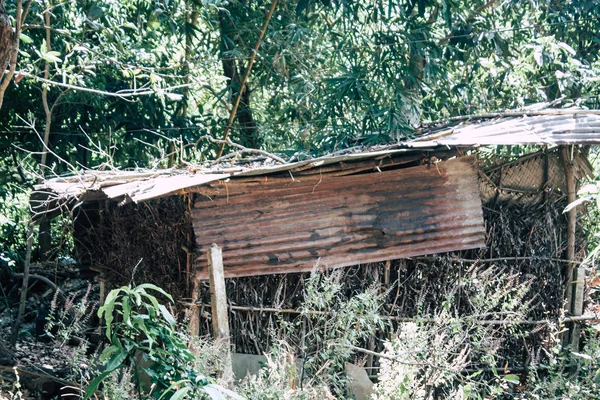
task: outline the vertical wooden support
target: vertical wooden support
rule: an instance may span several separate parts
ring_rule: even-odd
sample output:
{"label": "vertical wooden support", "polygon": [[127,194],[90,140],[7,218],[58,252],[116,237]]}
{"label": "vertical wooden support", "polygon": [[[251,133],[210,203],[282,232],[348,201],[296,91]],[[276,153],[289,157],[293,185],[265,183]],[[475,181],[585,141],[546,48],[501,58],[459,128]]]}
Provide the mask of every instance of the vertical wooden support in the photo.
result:
{"label": "vertical wooden support", "polygon": [[208,268],[211,296],[212,323],[215,339],[229,339],[230,333],[229,328],[227,302],[223,267],[222,252],[221,248],[214,243],[208,250]]}
{"label": "vertical wooden support", "polygon": [[199,280],[194,276],[194,281],[193,288],[191,293],[191,297],[192,303],[190,307],[189,322],[189,332],[190,336],[195,337],[199,336],[200,320],[200,315],[198,306],[197,302],[198,298],[199,286]]}
{"label": "vertical wooden support", "polygon": [[225,367],[222,378],[226,383],[230,383],[233,378],[230,347],[230,334],[226,293],[222,252],[221,248],[213,243],[208,250],[208,269],[211,297],[212,323],[214,337],[224,345],[226,349]]}
{"label": "vertical wooden support", "polygon": [[[567,214],[567,242],[566,257],[571,263],[567,264],[565,272],[566,280],[566,311],[573,315],[581,315],[582,311],[583,297],[583,278],[579,279],[580,272],[584,275],[584,271],[580,271],[581,267],[574,269],[576,221],[577,215],[576,207],[572,207]],[[572,155],[568,146],[561,146],[561,155],[567,188],[567,200],[569,204],[573,203],[576,199],[576,181],[573,164]],[[574,351],[578,351],[580,327],[578,323],[573,323],[573,327],[569,329],[569,337],[566,342],[571,344]],[[576,297],[581,297],[581,302],[576,301]]]}
{"label": "vertical wooden support", "polygon": [[106,288],[105,281],[104,273],[103,272],[99,278],[99,306],[100,306],[104,305],[105,297],[105,292]]}

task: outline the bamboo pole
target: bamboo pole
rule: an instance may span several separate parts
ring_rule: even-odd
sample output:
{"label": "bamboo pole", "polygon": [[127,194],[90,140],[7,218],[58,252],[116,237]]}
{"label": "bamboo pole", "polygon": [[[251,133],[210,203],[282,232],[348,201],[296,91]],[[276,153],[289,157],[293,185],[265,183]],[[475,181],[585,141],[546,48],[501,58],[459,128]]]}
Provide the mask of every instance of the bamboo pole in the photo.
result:
{"label": "bamboo pole", "polygon": [[[575,256],[576,222],[576,207],[572,207],[567,213],[567,240],[566,259],[572,261],[565,266],[566,291],[565,296],[566,303],[565,305],[566,311],[572,315],[577,316],[582,314],[583,294],[583,279],[579,280],[580,271],[582,267],[575,268],[574,260]],[[568,146],[561,146],[561,158],[564,170],[567,189],[567,201],[570,204],[576,201],[576,182],[572,157],[569,150],[573,151],[573,148]],[[578,351],[580,327],[579,324],[575,323],[569,330],[569,334],[563,338],[563,344],[570,343],[574,351]],[[579,292],[581,296],[581,303],[574,300],[579,296]]]}
{"label": "bamboo pole", "polygon": [[[231,128],[245,88],[261,42],[265,34],[274,11],[277,4],[278,0],[273,0],[272,4],[266,17],[262,28],[250,58],[249,63],[242,81],[240,87],[236,102],[231,110],[227,126],[225,128],[222,141],[227,141],[229,132]],[[222,143],[216,159],[221,158],[226,143]]]}

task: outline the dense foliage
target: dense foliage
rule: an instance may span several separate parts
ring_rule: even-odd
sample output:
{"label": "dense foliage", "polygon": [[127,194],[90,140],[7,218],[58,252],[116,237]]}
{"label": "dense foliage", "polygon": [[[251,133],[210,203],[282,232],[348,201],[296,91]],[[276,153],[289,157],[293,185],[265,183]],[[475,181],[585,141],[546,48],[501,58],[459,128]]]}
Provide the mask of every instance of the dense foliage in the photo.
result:
{"label": "dense foliage", "polygon": [[[595,107],[597,102],[599,8],[591,1],[447,1],[443,0],[357,1],[290,0],[278,2],[259,49],[233,126],[232,139],[247,146],[286,152],[326,152],[357,143],[386,142],[409,137],[419,122],[457,115],[500,110],[560,98]],[[71,165],[89,167],[107,163],[122,167],[171,165],[176,162],[213,158],[217,149],[206,141],[195,144],[203,135],[221,137],[270,3],[265,1],[171,0],[57,2],[34,0],[23,29],[15,84],[9,86],[0,116],[3,180],[23,181],[17,169],[28,151],[42,151],[40,139],[49,122],[49,148]],[[58,173],[69,166],[49,164]],[[41,99],[47,89],[47,111]],[[8,14],[14,13],[12,2],[7,5]]]}

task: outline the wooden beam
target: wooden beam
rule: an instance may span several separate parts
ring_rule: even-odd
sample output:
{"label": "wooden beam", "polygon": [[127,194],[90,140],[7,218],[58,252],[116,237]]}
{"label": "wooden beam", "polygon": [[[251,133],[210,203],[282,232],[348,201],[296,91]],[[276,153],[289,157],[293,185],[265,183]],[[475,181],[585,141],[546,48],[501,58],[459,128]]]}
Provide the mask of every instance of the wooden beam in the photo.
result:
{"label": "wooden beam", "polygon": [[222,250],[219,246],[213,243],[207,252],[208,260],[208,271],[210,287],[213,334],[216,340],[222,343],[226,351],[225,362],[222,380],[227,384],[233,382],[233,376],[231,358],[230,329],[229,330],[228,311]]}
{"label": "wooden beam", "polygon": [[190,337],[197,337],[199,333],[200,325],[200,319],[198,301],[199,284],[199,280],[194,277],[194,282],[192,291],[191,296],[192,300],[192,304],[190,304],[189,315],[189,322],[188,326]]}
{"label": "wooden beam", "polygon": [[214,243],[208,250],[208,265],[211,299],[212,319],[213,333],[216,339],[229,339],[230,333],[228,319],[228,311],[224,275],[222,249]]}

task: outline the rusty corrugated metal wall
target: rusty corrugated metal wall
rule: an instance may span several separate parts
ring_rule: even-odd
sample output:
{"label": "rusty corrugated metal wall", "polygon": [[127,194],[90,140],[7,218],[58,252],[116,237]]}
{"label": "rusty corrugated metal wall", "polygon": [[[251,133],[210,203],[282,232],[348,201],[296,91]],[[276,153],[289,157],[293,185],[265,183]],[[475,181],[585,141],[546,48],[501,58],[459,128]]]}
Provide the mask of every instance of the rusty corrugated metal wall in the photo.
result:
{"label": "rusty corrugated metal wall", "polygon": [[262,177],[213,182],[199,194],[192,213],[196,244],[198,278],[207,279],[206,251],[213,242],[222,247],[226,277],[232,277],[310,271],[320,257],[321,266],[336,267],[480,247],[484,246],[484,226],[474,157],[463,157],[454,160],[404,169],[345,176],[314,175],[295,179],[291,177],[287,178]]}

